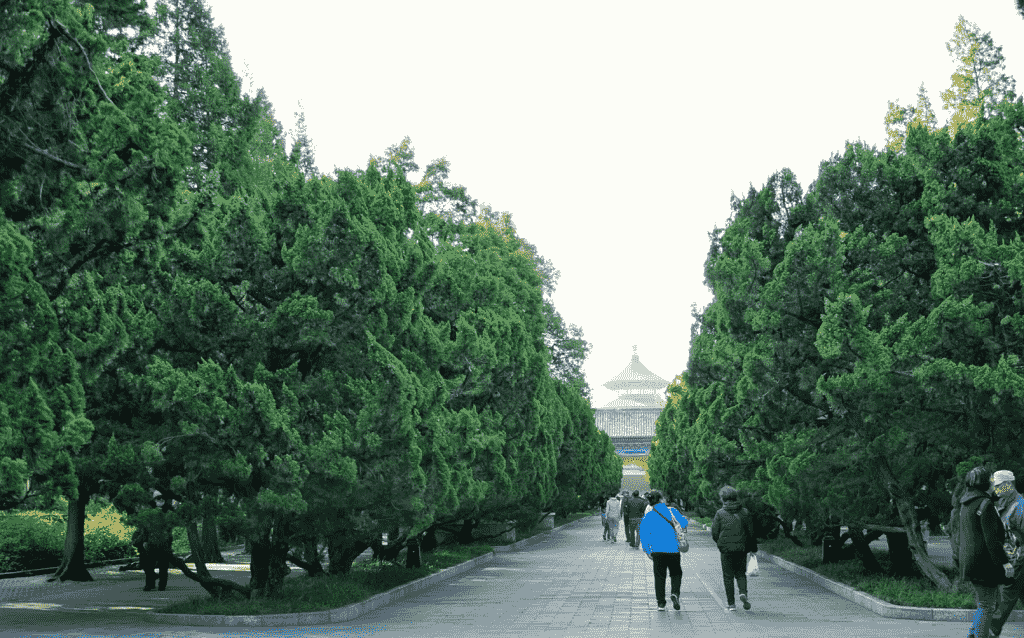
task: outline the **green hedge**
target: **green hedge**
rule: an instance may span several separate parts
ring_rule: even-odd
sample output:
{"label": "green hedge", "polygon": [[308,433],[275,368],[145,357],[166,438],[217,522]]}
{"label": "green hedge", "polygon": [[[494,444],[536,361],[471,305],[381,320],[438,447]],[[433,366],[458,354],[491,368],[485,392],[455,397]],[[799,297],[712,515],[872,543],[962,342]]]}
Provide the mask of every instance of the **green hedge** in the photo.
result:
{"label": "green hedge", "polygon": [[[0,513],[0,572],[6,572],[58,566],[62,559],[67,520],[62,512],[26,511]],[[133,557],[137,555],[130,542],[134,529],[125,525],[123,515],[110,505],[87,509],[85,528],[85,561],[90,562]]]}

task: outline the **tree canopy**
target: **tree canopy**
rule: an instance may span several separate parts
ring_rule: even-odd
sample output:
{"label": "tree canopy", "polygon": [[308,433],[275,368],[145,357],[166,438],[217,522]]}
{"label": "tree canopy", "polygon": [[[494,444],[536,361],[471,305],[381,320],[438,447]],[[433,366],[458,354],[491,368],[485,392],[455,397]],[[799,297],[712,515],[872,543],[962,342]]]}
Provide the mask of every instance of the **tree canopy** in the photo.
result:
{"label": "tree canopy", "polygon": [[[510,215],[479,207],[462,186],[448,184],[448,161],[435,160],[415,183],[408,175],[418,170],[409,138],[357,169],[318,173],[302,117],[290,147],[266,93],[243,94],[223,38],[202,0],[162,2],[151,19],[140,2],[16,1],[3,28],[0,58],[0,113],[0,283],[5,289],[0,336],[4,390],[0,391],[0,508],[46,506],[62,495],[68,499],[68,539],[59,579],[87,580],[82,548],[85,505],[94,494],[108,497],[141,526],[186,526],[198,568],[179,566],[214,595],[267,595],[279,588],[286,560],[320,572],[319,560],[297,550],[326,543],[332,572],[346,572],[359,552],[378,546],[382,532],[401,530],[393,550],[423,532],[492,518],[526,520],[544,511],[570,511],[621,481],[621,466],[609,438],[595,428],[582,369],[589,348],[578,326],[566,328],[549,298],[559,274],[515,228]],[[230,510],[240,512],[254,552],[250,586],[212,579],[204,567],[197,525],[206,531]],[[153,508],[155,491],[165,505]]]}
{"label": "tree canopy", "polygon": [[[771,176],[764,186],[732,201],[733,214],[725,228],[714,231],[704,272],[715,301],[696,314],[687,372],[670,385],[670,401],[660,417],[650,462],[652,482],[694,497],[708,508],[726,482],[764,499],[787,520],[802,519],[815,534],[828,525],[895,524],[907,530],[917,569],[944,589],[952,584],[928,557],[919,529],[924,520],[934,529],[948,517],[950,480],[972,456],[992,466],[1019,471],[1021,385],[1022,274],[1015,265],[1024,257],[1020,236],[1024,198],[1024,106],[1008,91],[995,101],[983,88],[975,92],[991,106],[936,130],[923,92],[911,126],[884,151],[853,142],[824,162],[805,197],[787,168]],[[957,99],[972,101],[970,90]]]}

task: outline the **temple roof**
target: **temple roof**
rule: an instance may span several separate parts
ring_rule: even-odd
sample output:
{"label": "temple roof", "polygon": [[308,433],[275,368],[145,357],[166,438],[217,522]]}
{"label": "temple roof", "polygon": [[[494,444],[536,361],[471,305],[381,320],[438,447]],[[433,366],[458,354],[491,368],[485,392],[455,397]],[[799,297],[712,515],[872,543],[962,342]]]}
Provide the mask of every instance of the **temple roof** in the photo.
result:
{"label": "temple roof", "polygon": [[607,382],[602,385],[610,390],[625,391],[652,390],[663,390],[669,385],[668,381],[659,377],[646,368],[640,361],[636,352],[636,346],[634,346],[634,352],[630,363],[624,370]]}
{"label": "temple roof", "polygon": [[616,408],[620,409],[633,408],[652,408],[650,407],[663,408],[666,400],[654,394],[649,393],[647,394],[631,394],[621,396],[603,406],[602,409],[612,409]]}

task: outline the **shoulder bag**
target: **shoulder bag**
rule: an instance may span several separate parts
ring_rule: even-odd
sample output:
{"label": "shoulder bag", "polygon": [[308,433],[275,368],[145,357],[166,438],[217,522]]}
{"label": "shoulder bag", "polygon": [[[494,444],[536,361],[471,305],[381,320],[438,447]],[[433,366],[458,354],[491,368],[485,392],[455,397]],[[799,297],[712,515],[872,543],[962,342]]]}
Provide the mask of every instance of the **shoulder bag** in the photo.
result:
{"label": "shoulder bag", "polygon": [[[688,552],[689,547],[686,535],[686,530],[677,522],[669,507],[669,512],[672,519],[670,523],[674,530],[677,540],[679,553],[684,553]],[[665,518],[655,507],[652,511],[655,512],[669,523],[669,519]]]}

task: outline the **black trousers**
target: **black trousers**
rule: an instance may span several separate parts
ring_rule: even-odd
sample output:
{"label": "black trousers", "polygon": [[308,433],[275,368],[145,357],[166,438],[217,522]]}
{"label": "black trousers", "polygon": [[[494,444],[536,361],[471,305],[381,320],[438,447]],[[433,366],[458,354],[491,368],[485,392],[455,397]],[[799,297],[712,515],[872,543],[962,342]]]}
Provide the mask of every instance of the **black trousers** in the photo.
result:
{"label": "black trousers", "polygon": [[1024,598],[1024,574],[1019,574],[1015,573],[1014,580],[1014,584],[1000,588],[1000,593],[997,611],[992,622],[992,629],[998,628],[1001,630],[1018,600]]}
{"label": "black trousers", "polygon": [[740,594],[747,594],[746,559],[747,553],[743,551],[721,551],[721,561],[725,590],[727,598],[727,604],[731,606],[735,605],[734,579],[738,586]]}
{"label": "black trousers", "polygon": [[631,519],[627,526],[627,539],[630,543],[631,546],[635,547],[639,546],[638,527],[640,521],[636,519]]}
{"label": "black trousers", "polygon": [[[145,589],[151,589],[158,584],[158,590],[165,590],[168,578],[168,574],[170,553],[169,550],[154,548],[147,549],[140,549],[140,566],[145,573],[146,578]],[[157,574],[157,570],[159,570],[159,580]]]}
{"label": "black trousers", "polygon": [[672,553],[652,552],[656,599],[659,606],[666,606],[666,598],[665,586],[666,578],[666,569],[671,578],[671,593],[678,596],[680,592],[682,571],[679,552]]}

